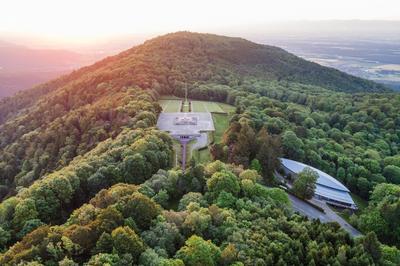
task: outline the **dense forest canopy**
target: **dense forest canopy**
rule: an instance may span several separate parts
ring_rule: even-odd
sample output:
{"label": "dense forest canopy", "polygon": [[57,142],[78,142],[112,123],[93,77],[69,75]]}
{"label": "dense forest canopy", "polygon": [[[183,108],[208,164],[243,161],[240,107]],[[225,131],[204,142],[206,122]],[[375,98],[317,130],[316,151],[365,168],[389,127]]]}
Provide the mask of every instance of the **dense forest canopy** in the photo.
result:
{"label": "dense forest canopy", "polygon": [[[303,60],[277,47],[255,44],[243,39],[196,33],[180,32],[152,39],[139,46],[12,97],[0,100],[0,250],[0,264],[9,265],[35,261],[47,265],[103,264],[118,265],[301,265],[399,265],[400,227],[396,221],[400,221],[400,95],[389,91],[384,86]],[[283,156],[310,164],[334,176],[370,204],[366,209],[350,218],[365,235],[354,240],[336,224],[322,224],[293,214],[286,192],[276,188],[266,188],[263,184],[274,184],[273,172],[279,167],[278,156]],[[221,142],[211,146],[211,154],[215,162],[207,165],[193,163],[187,171],[172,169],[172,138],[154,128],[161,109],[157,102],[160,95],[184,96],[186,88],[192,99],[218,101],[237,106]]]}

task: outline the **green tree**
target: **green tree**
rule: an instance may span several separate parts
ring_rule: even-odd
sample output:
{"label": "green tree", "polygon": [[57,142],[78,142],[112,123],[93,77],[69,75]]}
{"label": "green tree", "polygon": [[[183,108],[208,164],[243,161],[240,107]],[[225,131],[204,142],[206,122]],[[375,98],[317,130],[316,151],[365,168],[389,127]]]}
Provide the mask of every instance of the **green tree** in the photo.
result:
{"label": "green tree", "polygon": [[130,196],[126,198],[126,200],[118,205],[118,208],[121,212],[125,218],[132,217],[137,225],[138,225],[140,229],[147,229],[150,225],[152,220],[157,217],[160,212],[159,206],[152,200],[146,196],[140,193],[135,193]]}
{"label": "green tree", "polygon": [[95,266],[114,265],[119,265],[119,264],[121,260],[118,254],[99,253],[93,256],[92,256],[87,264],[89,266]]}
{"label": "green tree", "polygon": [[363,177],[359,177],[357,181],[357,187],[359,192],[361,196],[367,199],[369,198],[369,194],[372,186],[371,185],[369,181],[365,178]]}
{"label": "green tree", "polygon": [[259,161],[258,159],[253,159],[250,164],[249,168],[253,170],[255,170],[259,173],[261,174],[262,172],[262,166]]}
{"label": "green tree", "polygon": [[377,185],[376,185],[371,195],[371,199],[367,208],[362,213],[357,220],[357,222],[361,230],[367,232],[375,232],[378,238],[383,242],[397,245],[400,240],[400,226],[398,222],[400,218],[400,185],[382,183]]}
{"label": "green tree", "polygon": [[380,259],[382,254],[381,251],[381,245],[378,240],[376,235],[374,232],[370,232],[361,240],[363,245],[365,249],[372,257],[375,262],[379,262]]}
{"label": "green tree", "polygon": [[318,178],[318,173],[310,168],[307,167],[301,172],[297,175],[297,177],[294,182],[293,185],[292,189],[295,194],[301,198],[306,199],[310,199],[313,197],[316,187],[316,182]]}
{"label": "green tree", "polygon": [[280,163],[278,157],[282,156],[281,155],[281,145],[280,140],[276,137],[271,136],[267,131],[264,126],[259,132],[256,139],[257,147],[257,153],[256,157],[262,167],[262,173],[265,178],[271,177],[274,171],[279,167]]}
{"label": "green tree", "polygon": [[114,230],[111,235],[112,237],[113,246],[116,252],[120,255],[127,253],[131,254],[136,261],[142,252],[146,249],[144,244],[138,235],[129,227],[125,226],[126,227],[119,227]]}
{"label": "green tree", "polygon": [[0,250],[2,250],[6,245],[11,238],[11,236],[10,232],[9,232],[5,230],[1,227],[0,228]]}
{"label": "green tree", "polygon": [[396,184],[400,184],[400,167],[392,165],[389,165],[385,167],[383,171],[383,174],[388,182]]}
{"label": "green tree", "polygon": [[387,265],[400,265],[400,250],[395,247],[391,247],[386,245],[381,245],[382,259],[384,264]]}
{"label": "green tree", "polygon": [[254,153],[255,149],[255,143],[256,135],[253,129],[248,120],[240,121],[240,130],[237,136],[237,140],[234,145],[232,153],[229,157],[229,162],[244,165],[246,168],[249,164],[249,158],[251,158]]}
{"label": "green tree", "polygon": [[207,203],[202,194],[198,192],[189,192],[183,196],[179,202],[178,209],[180,211],[181,211],[185,210],[188,205],[192,202],[198,203],[201,207],[203,207],[207,206]]}
{"label": "green tree", "polygon": [[210,179],[207,180],[207,185],[208,191],[212,193],[213,194],[216,199],[222,191],[228,192],[235,196],[238,195],[239,191],[240,191],[240,187],[238,179],[233,173],[226,171],[222,171],[224,172],[217,172],[212,175]]}
{"label": "green tree", "polygon": [[111,253],[113,248],[113,241],[112,237],[109,233],[105,232],[103,232],[98,240],[97,240],[94,252],[97,253]]}
{"label": "green tree", "polygon": [[33,219],[25,222],[23,227],[22,227],[21,231],[18,232],[17,235],[18,238],[21,238],[32,231],[40,226],[44,225],[44,224],[41,220],[37,219]]}
{"label": "green tree", "polygon": [[255,170],[245,169],[247,170],[245,170],[239,174],[239,177],[241,180],[246,179],[253,180],[251,181],[256,182],[260,181],[261,178],[257,171]]}
{"label": "green tree", "polygon": [[157,248],[165,250],[170,256],[174,255],[178,247],[182,246],[184,239],[180,232],[178,227],[174,223],[170,223],[161,219],[148,230],[142,233],[142,237],[146,244],[153,248]]}
{"label": "green tree", "polygon": [[304,153],[303,148],[304,144],[302,140],[298,138],[296,134],[292,131],[286,131],[282,136],[282,142],[283,150],[285,155],[292,159],[299,160],[303,159]]}
{"label": "green tree", "polygon": [[19,202],[15,208],[15,210],[13,222],[14,225],[17,230],[22,229],[26,221],[32,220],[37,218],[38,214],[34,200],[29,198]]}
{"label": "green tree", "polygon": [[181,259],[186,265],[201,266],[210,266],[217,265],[221,255],[220,249],[209,240],[207,241],[200,237],[195,235],[193,235],[186,241],[184,246],[176,253],[176,258]]}

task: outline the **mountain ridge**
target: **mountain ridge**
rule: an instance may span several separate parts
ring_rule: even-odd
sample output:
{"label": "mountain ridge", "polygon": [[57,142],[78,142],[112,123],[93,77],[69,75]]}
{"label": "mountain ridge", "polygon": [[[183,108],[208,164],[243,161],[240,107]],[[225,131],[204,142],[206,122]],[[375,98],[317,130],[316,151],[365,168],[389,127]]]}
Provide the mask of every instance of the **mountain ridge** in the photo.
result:
{"label": "mountain ridge", "polygon": [[160,93],[165,94],[174,93],[174,90],[183,88],[188,80],[198,83],[211,82],[228,85],[230,77],[240,83],[244,76],[255,76],[256,78],[281,82],[292,82],[323,87],[330,90],[356,93],[363,92],[391,92],[385,86],[346,74],[335,69],[327,68],[300,58],[287,52],[281,48],[254,43],[238,37],[227,37],[218,35],[187,32],[177,32],[160,36],[149,40],[140,45],[131,48],[116,55],[107,57],[91,65],[83,67],[69,74],[19,93],[13,97],[0,100],[0,124],[11,114],[22,108],[31,106],[41,96],[67,85],[74,86],[81,81],[83,76],[90,76],[91,80],[85,82],[91,86],[96,86],[103,82],[108,82],[117,87],[134,85],[145,89],[152,87],[156,82]]}

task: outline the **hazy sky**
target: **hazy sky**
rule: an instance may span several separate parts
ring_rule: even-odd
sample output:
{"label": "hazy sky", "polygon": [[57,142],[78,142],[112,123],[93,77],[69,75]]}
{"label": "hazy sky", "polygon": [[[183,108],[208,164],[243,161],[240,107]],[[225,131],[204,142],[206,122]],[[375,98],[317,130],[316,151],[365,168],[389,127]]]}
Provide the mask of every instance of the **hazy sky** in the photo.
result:
{"label": "hazy sky", "polygon": [[400,0],[248,0],[242,1],[230,0],[145,0],[141,1],[127,0],[15,0],[1,0],[0,7],[0,33],[7,34],[22,34],[45,37],[62,40],[82,40],[121,34],[132,34],[161,33],[181,30],[204,31],[214,31],[219,28],[223,28],[279,21],[308,20],[345,20],[350,19],[373,20],[400,20]]}

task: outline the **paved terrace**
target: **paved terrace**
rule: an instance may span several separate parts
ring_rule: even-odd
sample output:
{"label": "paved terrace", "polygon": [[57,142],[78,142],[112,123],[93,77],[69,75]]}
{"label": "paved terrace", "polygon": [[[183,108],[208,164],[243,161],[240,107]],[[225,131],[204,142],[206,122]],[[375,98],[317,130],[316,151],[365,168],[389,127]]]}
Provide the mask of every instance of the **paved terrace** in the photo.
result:
{"label": "paved terrace", "polygon": [[[212,118],[211,113],[202,112],[198,112],[184,113],[178,112],[176,113],[161,113],[157,123],[157,127],[161,130],[170,132],[173,135],[189,135],[198,134],[204,131],[214,131],[215,129]],[[197,117],[197,125],[174,125],[174,121],[176,117]]]}
{"label": "paved terrace", "polygon": [[[214,131],[215,129],[211,113],[207,112],[180,112],[166,113],[161,113],[157,122],[157,127],[161,130],[169,132],[171,136],[180,141],[182,149],[182,169],[185,169],[186,163],[187,144],[193,139],[196,139],[196,143],[191,149],[203,147],[207,145],[207,136],[206,132],[210,131]],[[194,118],[193,121],[196,121],[196,124],[176,124],[175,121],[177,117],[182,118]],[[191,119],[186,120],[191,122]]]}

